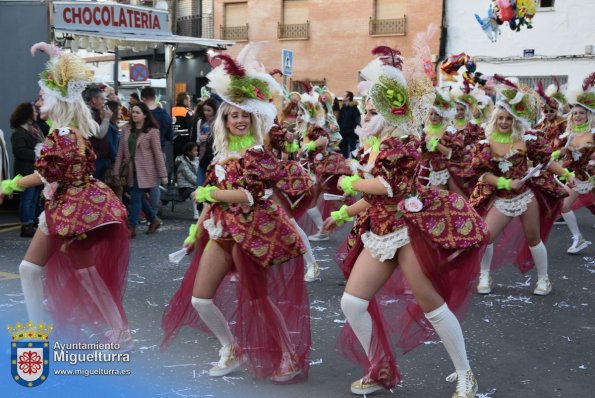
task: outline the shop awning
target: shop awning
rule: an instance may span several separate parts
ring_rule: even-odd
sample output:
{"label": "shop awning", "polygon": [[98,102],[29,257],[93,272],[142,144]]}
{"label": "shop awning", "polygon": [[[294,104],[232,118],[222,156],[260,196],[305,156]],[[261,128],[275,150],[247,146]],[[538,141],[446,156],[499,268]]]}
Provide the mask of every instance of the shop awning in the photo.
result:
{"label": "shop awning", "polygon": [[235,41],[200,38],[197,38],[188,36],[170,35],[131,34],[129,33],[107,32],[97,32],[60,28],[56,28],[55,31],[60,33],[73,35],[109,39],[132,42],[147,42],[165,44],[175,44],[194,45],[204,47],[221,48],[235,44]]}

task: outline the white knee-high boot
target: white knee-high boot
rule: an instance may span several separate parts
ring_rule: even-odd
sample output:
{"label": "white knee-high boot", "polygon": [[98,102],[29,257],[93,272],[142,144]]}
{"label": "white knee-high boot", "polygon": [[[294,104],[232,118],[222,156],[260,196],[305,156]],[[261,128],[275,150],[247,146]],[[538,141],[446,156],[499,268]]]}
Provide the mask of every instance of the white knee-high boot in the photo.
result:
{"label": "white knee-high boot", "polygon": [[312,251],[312,250],[307,234],[303,231],[294,218],[289,219],[296,230],[302,240],[303,243],[307,250],[307,251],[303,256],[304,260],[308,266],[308,264],[313,264],[315,261]]}
{"label": "white knee-high boot", "polygon": [[571,233],[573,237],[575,236],[580,237],[581,235],[578,225],[575,213],[571,210],[569,212],[565,213],[561,213],[561,214],[567,225],[567,226]]}
{"label": "white knee-high boot", "polygon": [[234,342],[234,338],[231,332],[227,321],[222,313],[214,303],[212,299],[204,299],[192,297],[191,302],[192,305],[199,315],[201,319],[205,324],[213,333],[223,347],[230,345]]}
{"label": "white knee-high boot", "polygon": [[344,292],[341,301],[341,307],[350,325],[368,357],[370,349],[372,334],[372,321],[371,316],[368,311],[369,301],[354,296],[348,293]]}
{"label": "white knee-high boot", "polygon": [[549,279],[548,274],[548,265],[547,250],[543,242],[538,243],[540,244],[530,247],[529,248],[533,259],[536,265],[538,277],[536,287],[533,294],[540,295],[546,295],[550,293],[552,289],[552,285]]}
{"label": "white knee-high boot", "polygon": [[43,267],[23,259],[19,266],[19,272],[21,280],[21,284],[24,296],[26,308],[27,310],[28,320],[36,324],[40,322],[46,322],[49,318],[44,314],[43,307],[43,299],[44,295],[42,277]]}
{"label": "white knee-high boot", "polygon": [[479,282],[477,288],[478,293],[483,294],[487,294],[491,292],[492,286],[492,280],[490,275],[490,271],[494,248],[493,244],[489,244],[486,248],[485,252],[480,264],[480,273]]}
{"label": "white knee-high boot", "polygon": [[320,231],[321,227],[322,229],[323,222],[322,215],[317,207],[316,206],[307,210],[307,213]]}
{"label": "white knee-high boot", "polygon": [[455,315],[451,312],[445,302],[443,305],[425,315],[434,328],[443,343],[446,350],[450,357],[457,372],[463,372],[469,370],[470,366],[467,357],[464,339],[461,327],[459,322]]}

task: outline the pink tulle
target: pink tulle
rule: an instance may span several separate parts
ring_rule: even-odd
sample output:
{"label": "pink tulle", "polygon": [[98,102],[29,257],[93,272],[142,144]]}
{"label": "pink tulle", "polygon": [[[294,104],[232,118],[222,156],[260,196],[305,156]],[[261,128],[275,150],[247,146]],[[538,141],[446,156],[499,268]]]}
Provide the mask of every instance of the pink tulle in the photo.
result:
{"label": "pink tulle", "polygon": [[[368,309],[373,321],[372,340],[370,350],[371,360],[367,357],[348,323],[342,330],[338,342],[339,349],[347,358],[354,361],[364,368],[367,376],[388,388],[395,386],[401,378],[396,362],[392,346],[397,345],[405,354],[433,336],[434,330],[416,301],[400,268],[397,268],[382,288],[370,302]],[[487,236],[480,246],[457,251],[442,249],[432,242],[429,238],[413,225],[408,225],[410,241],[422,270],[459,320],[464,318],[474,287],[479,270],[479,263],[483,255],[487,241]],[[341,266],[347,279],[363,247],[359,238]]]}
{"label": "pink tulle", "polygon": [[[514,264],[523,274],[534,268],[535,264],[525,237],[520,217],[515,217],[504,229],[495,242],[494,253],[491,269],[497,269],[508,264]],[[540,209],[540,233],[541,241],[545,244],[555,221],[559,216],[563,202],[561,199],[557,199],[545,194],[538,189],[532,189]]]}
{"label": "pink tulle", "polygon": [[81,341],[101,342],[102,338],[90,335],[97,333],[101,335],[114,325],[109,325],[90,295],[77,276],[77,270],[84,268],[94,267],[100,277],[107,288],[123,320],[123,328],[128,328],[128,322],[122,304],[126,283],[130,249],[127,225],[119,223],[112,223],[88,231],[84,239],[68,241],[55,235],[49,236],[49,257],[45,282],[45,289],[54,326],[60,338]]}
{"label": "pink tulle", "polygon": [[[228,275],[219,287],[213,301],[223,313],[235,338],[243,364],[247,366],[257,379],[271,376],[278,368],[284,351],[290,350],[297,366],[302,373],[291,382],[307,379],[309,365],[308,358],[311,344],[310,327],[309,304],[303,276],[304,271],[301,256],[285,264],[268,268],[263,268],[237,245],[234,245],[232,255],[235,269],[239,278],[238,283],[231,283]],[[182,326],[192,326],[210,334],[191,304],[192,290],[202,254],[208,241],[208,234],[203,234],[197,243],[196,253],[179,289],[172,298],[163,315],[162,325],[165,335],[162,344],[162,349],[168,348]],[[281,333],[283,319],[289,333]]]}

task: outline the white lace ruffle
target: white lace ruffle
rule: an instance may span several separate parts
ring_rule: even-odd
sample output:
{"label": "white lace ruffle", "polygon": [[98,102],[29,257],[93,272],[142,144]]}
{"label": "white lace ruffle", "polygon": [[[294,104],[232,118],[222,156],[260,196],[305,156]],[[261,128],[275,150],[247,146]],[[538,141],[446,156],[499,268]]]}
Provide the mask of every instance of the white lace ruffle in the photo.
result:
{"label": "white lace ruffle", "polygon": [[364,233],[361,238],[364,245],[370,252],[374,258],[380,261],[385,261],[393,258],[399,248],[404,246],[409,243],[409,240],[407,228],[405,227],[386,235],[377,235],[370,231]]}
{"label": "white lace ruffle", "polygon": [[269,199],[273,194],[273,189],[272,189],[268,188],[270,189],[265,189],[264,192],[263,199]]}
{"label": "white lace ruffle", "polygon": [[[247,197],[249,207],[254,205],[254,199],[252,194],[247,190],[243,188],[238,188],[241,192],[245,193]],[[265,194],[266,196],[266,192],[265,190]],[[272,195],[272,192],[271,193]]]}
{"label": "white lace ruffle", "polygon": [[217,239],[221,238],[223,235],[223,228],[221,222],[219,222],[215,223],[215,221],[212,216],[210,218],[206,220],[203,222],[203,226],[207,231],[209,235],[210,238],[214,240]]}
{"label": "white lace ruffle", "polygon": [[386,188],[388,197],[391,198],[394,196],[392,188],[388,182],[382,177],[377,177],[381,184]]}
{"label": "white lace ruffle", "polygon": [[431,170],[429,174],[428,185],[431,186],[446,185],[448,182],[449,177],[450,179],[450,174],[448,170],[444,169],[445,170],[435,171]]}
{"label": "white lace ruffle", "polygon": [[49,235],[49,231],[46,218],[45,211],[44,211],[39,215],[38,220],[38,227],[46,236]]}
{"label": "white lace ruffle", "polygon": [[526,211],[528,206],[534,198],[534,193],[530,190],[528,190],[523,193],[513,198],[509,199],[497,198],[495,201],[494,206],[503,214],[510,217],[514,217],[518,216],[522,214]]}
{"label": "white lace ruffle", "polygon": [[82,96],[82,93],[85,89],[92,81],[76,80],[72,80],[68,82],[67,94],[65,97],[62,93],[47,86],[43,80],[39,80],[38,83],[40,87],[46,95],[55,97],[55,98],[66,102],[73,103],[81,100]]}
{"label": "white lace ruffle", "polygon": [[576,185],[572,190],[580,194],[585,194],[589,193],[595,188],[595,184],[590,181],[584,181],[576,180]]}
{"label": "white lace ruffle", "polygon": [[39,176],[44,186],[43,190],[42,192],[45,199],[50,200],[52,199],[55,192],[58,187],[58,183],[54,182],[55,183],[50,183],[36,170],[35,169],[34,173]]}

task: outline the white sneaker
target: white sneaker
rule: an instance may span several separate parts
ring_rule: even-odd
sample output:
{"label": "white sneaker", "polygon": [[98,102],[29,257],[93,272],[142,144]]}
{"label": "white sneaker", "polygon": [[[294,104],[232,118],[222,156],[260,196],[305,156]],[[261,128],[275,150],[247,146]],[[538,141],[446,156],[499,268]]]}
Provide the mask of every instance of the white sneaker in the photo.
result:
{"label": "white sneaker", "polygon": [[538,279],[535,290],[534,290],[533,294],[543,296],[548,295],[552,290],[552,285],[547,275],[546,275],[542,278]]}
{"label": "white sneaker", "polygon": [[492,279],[489,273],[480,273],[479,282],[477,286],[477,292],[480,294],[487,294],[491,293],[492,287]]}
{"label": "white sneaker", "polygon": [[372,394],[372,393],[383,389],[384,387],[378,383],[365,377],[356,381],[351,384],[351,393],[358,395],[363,395]]}
{"label": "white sneaker", "polygon": [[328,234],[324,234],[320,232],[317,233],[309,236],[308,235],[308,239],[311,241],[325,241],[330,239],[330,237]]}
{"label": "white sneaker", "polygon": [[301,374],[301,370],[294,355],[287,352],[283,352],[282,359],[280,364],[278,368],[269,379],[275,383],[285,383],[293,379],[300,374]]}
{"label": "white sneaker", "polygon": [[307,282],[313,282],[319,280],[320,280],[320,269],[315,259],[314,262],[306,265],[306,272],[304,276],[304,280]]}
{"label": "white sneaker", "polygon": [[452,382],[457,381],[456,390],[452,397],[453,398],[474,398],[478,388],[477,382],[471,370],[465,371],[457,371],[446,378],[447,381]]}
{"label": "white sneaker", "polygon": [[592,243],[590,241],[586,241],[583,237],[579,235],[580,236],[573,236],[573,242],[571,246],[567,249],[567,253],[572,254],[576,254],[583,250]]}
{"label": "white sneaker", "polygon": [[221,377],[226,375],[234,371],[240,367],[240,363],[235,353],[236,349],[233,344],[229,344],[221,348],[219,352],[220,358],[219,362],[209,370],[209,376],[214,377]]}
{"label": "white sneaker", "polygon": [[121,330],[110,329],[105,333],[108,343],[115,344],[119,345],[117,352],[121,353],[125,353],[131,351],[134,347],[134,341],[132,337],[129,329],[125,329]]}

